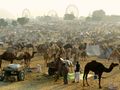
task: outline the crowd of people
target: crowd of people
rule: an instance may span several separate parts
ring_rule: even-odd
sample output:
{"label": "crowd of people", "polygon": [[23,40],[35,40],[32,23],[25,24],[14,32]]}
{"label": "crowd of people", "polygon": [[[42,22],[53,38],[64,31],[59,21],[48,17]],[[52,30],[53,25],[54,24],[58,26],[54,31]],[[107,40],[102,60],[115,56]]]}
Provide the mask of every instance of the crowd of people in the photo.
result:
{"label": "crowd of people", "polygon": [[[80,65],[78,61],[77,61],[74,67],[74,81],[73,82],[79,83],[80,79]],[[63,72],[62,70],[63,80],[64,84],[68,84],[68,76],[69,70],[68,66],[64,63],[63,64]]]}

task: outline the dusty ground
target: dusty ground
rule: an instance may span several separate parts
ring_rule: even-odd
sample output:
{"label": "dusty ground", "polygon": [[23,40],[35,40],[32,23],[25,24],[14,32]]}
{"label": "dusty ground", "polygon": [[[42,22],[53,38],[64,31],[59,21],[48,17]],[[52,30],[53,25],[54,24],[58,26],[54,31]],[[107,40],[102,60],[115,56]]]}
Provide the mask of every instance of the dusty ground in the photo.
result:
{"label": "dusty ground", "polygon": [[[56,82],[53,81],[55,80],[51,77],[46,76],[41,73],[31,72],[33,73],[27,73],[25,80],[26,81],[14,82],[4,82],[0,81],[0,90],[99,90],[98,85],[98,80],[94,80],[93,77],[89,78],[88,81],[90,85],[89,87],[83,87],[82,85],[82,81],[81,79],[80,83],[72,83],[72,80],[71,82],[70,80],[68,85],[63,85],[63,83],[62,78]],[[117,90],[120,90],[120,72],[119,67],[115,67],[111,73],[105,73],[101,76],[103,77],[101,82],[102,88],[101,90],[111,90],[106,88],[108,87],[108,86],[112,84],[112,85],[117,87]],[[108,62],[108,61],[102,59],[98,59],[94,57],[90,57],[89,59],[88,57],[88,61],[83,61],[85,62],[82,61],[80,62],[82,70],[83,69],[84,69],[85,64],[93,59],[97,59],[98,61],[102,63],[107,67],[109,67],[109,66],[112,61]],[[31,67],[35,67],[38,63],[42,65],[42,69],[43,67],[43,60],[40,56],[36,55],[32,60],[31,65]],[[10,62],[4,61],[2,66],[8,65],[9,63]],[[118,61],[113,61],[116,62]],[[91,73],[93,74],[92,71]],[[47,72],[47,69],[46,70]]]}

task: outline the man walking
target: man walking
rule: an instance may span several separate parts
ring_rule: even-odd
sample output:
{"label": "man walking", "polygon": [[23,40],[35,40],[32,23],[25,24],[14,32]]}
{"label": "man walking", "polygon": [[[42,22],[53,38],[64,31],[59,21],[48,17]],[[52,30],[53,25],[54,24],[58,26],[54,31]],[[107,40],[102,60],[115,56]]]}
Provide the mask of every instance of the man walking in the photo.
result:
{"label": "man walking", "polygon": [[64,62],[63,65],[62,70],[63,80],[64,84],[68,84],[68,74],[69,70],[66,64]]}

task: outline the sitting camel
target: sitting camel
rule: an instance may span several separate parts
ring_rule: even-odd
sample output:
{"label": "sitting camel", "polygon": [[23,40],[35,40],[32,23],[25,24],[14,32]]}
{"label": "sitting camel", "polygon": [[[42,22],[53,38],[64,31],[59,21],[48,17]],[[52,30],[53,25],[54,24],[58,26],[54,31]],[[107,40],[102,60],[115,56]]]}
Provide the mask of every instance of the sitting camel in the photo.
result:
{"label": "sitting camel", "polygon": [[52,62],[48,63],[47,64],[48,68],[49,66],[48,73],[50,75],[55,75],[55,81],[57,81],[58,80],[60,76],[62,76],[63,67],[62,69],[63,65],[64,62],[67,66],[72,68],[73,63],[71,61],[67,60],[63,60],[63,59],[59,57],[57,58],[56,59],[56,60]]}
{"label": "sitting camel", "polygon": [[107,72],[107,73],[111,72],[114,67],[119,65],[116,63],[111,63],[110,67],[108,68],[107,68],[101,63],[97,62],[94,60],[90,62],[85,65],[83,79],[83,86],[85,86],[84,81],[84,77],[86,80],[86,82],[89,87],[88,81],[87,83],[87,78],[89,71],[93,71],[97,76],[98,74],[99,80],[99,88],[101,88],[101,83],[100,85],[101,79],[101,77],[103,72]]}

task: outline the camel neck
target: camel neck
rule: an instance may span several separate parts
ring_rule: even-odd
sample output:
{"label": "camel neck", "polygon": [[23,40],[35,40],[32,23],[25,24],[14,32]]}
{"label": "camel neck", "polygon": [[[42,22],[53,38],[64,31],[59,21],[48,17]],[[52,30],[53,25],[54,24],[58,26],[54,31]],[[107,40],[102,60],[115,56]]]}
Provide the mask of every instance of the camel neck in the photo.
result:
{"label": "camel neck", "polygon": [[105,68],[104,71],[104,72],[108,72],[108,73],[112,71],[113,67],[110,66],[109,68]]}
{"label": "camel neck", "polygon": [[35,53],[33,51],[31,58],[33,58]]}

